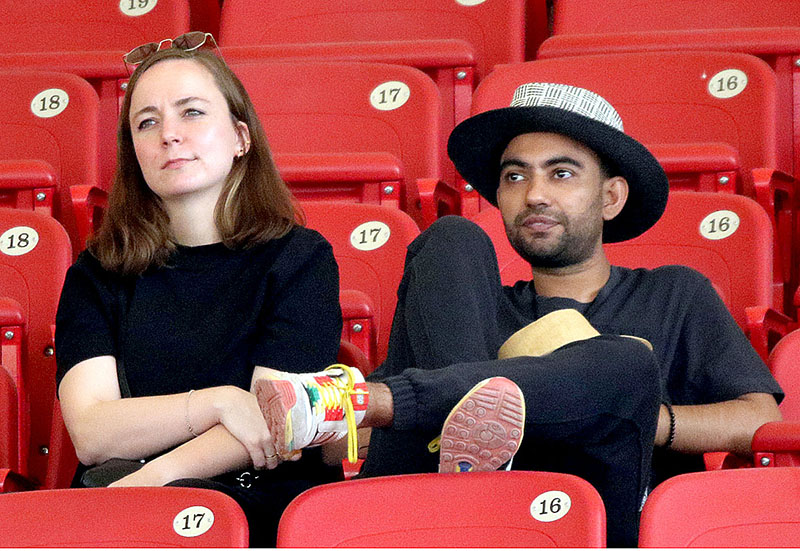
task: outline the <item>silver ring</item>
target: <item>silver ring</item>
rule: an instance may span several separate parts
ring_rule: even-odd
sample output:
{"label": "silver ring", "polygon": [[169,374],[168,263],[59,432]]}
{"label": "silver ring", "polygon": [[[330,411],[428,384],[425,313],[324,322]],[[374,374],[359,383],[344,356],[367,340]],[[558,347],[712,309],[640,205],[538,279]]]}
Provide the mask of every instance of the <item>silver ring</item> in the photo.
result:
{"label": "silver ring", "polygon": [[267,459],[272,459],[280,456],[277,453],[275,454],[266,456]]}

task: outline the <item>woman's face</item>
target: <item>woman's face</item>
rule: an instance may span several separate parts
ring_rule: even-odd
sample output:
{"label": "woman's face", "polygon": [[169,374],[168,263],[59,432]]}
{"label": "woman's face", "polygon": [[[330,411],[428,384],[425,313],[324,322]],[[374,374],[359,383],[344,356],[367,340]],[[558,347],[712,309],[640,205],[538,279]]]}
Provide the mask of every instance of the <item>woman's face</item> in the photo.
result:
{"label": "woman's face", "polygon": [[193,60],[172,59],[158,62],[141,75],[131,96],[130,123],[134,148],[145,180],[150,189],[167,203],[190,199],[203,199],[215,204],[236,156],[244,153],[249,145],[249,135],[246,123],[234,123],[225,99],[208,69]]}

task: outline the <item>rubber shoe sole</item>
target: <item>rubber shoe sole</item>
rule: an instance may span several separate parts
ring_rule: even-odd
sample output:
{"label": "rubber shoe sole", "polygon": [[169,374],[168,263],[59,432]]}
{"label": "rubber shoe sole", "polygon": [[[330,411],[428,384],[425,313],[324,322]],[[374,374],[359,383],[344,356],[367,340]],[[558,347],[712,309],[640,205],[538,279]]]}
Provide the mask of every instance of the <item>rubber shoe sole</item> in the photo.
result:
{"label": "rubber shoe sole", "polygon": [[294,446],[294,437],[292,425],[291,411],[297,401],[294,385],[290,381],[262,379],[256,382],[255,391],[259,406],[266,421],[271,435],[275,440],[276,451],[284,461],[296,453]]}
{"label": "rubber shoe sole", "polygon": [[524,397],[516,384],[504,377],[494,377],[483,381],[471,389],[453,409],[444,422],[440,443],[440,454],[439,473],[487,471],[497,470],[512,460],[521,443],[524,431],[525,411]]}

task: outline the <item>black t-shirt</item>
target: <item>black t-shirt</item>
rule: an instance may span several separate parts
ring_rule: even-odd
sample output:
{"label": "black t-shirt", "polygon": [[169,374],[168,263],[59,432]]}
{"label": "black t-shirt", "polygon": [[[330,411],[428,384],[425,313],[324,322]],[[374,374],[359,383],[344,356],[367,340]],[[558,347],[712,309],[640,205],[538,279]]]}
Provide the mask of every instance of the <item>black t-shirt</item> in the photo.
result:
{"label": "black t-shirt", "polygon": [[[734,319],[708,279],[692,269],[681,266],[665,266],[650,270],[613,266],[609,280],[592,303],[581,303],[571,299],[537,296],[532,282],[519,282],[512,287],[504,287],[506,297],[500,321],[505,338],[543,315],[559,309],[576,308],[602,334],[641,336],[651,342],[660,369],[663,399],[675,405],[694,405],[714,403],[734,399],[746,393],[760,392],[773,394],[778,401],[782,400],[783,392]],[[703,469],[702,456],[683,454],[657,448],[653,458],[653,481],[657,483],[672,475]]]}
{"label": "black t-shirt", "polygon": [[558,309],[576,308],[600,333],[643,337],[651,343],[660,367],[664,399],[676,405],[706,404],[729,400],[750,392],[773,393],[780,400],[783,394],[764,363],[752,347],[707,278],[692,269],[681,266],[665,266],[650,270],[612,266],[610,279],[592,303],[582,303],[569,299],[537,296],[532,282],[519,282],[512,287],[504,287],[508,301],[507,316],[501,316],[502,332],[509,336],[522,327],[544,315]]}
{"label": "black t-shirt", "polygon": [[166,267],[150,270],[140,277],[124,277],[105,271],[91,254],[85,251],[68,271],[57,313],[56,346],[58,384],[73,365],[95,356],[112,355],[122,364],[132,397],[177,393],[220,385],[234,385],[248,390],[255,365],[295,372],[315,372],[335,362],[341,336],[338,269],[329,243],[315,231],[297,226],[284,237],[244,250],[230,250],[221,243],[195,247],[179,246]]}

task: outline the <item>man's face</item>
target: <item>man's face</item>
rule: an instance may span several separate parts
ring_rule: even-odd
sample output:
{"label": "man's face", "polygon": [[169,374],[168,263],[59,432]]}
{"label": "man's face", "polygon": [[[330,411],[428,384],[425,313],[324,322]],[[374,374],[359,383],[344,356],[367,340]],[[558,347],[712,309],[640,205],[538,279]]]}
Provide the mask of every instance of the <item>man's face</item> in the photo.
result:
{"label": "man's face", "polygon": [[501,158],[500,177],[497,197],[509,240],[516,251],[535,268],[561,268],[583,263],[602,251],[605,190],[608,180],[601,169],[600,160],[594,152],[582,144],[559,134],[547,133],[530,133],[518,136],[510,142]]}

